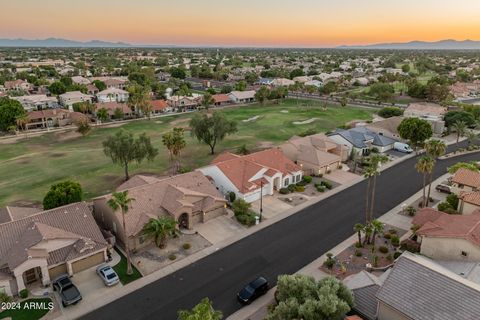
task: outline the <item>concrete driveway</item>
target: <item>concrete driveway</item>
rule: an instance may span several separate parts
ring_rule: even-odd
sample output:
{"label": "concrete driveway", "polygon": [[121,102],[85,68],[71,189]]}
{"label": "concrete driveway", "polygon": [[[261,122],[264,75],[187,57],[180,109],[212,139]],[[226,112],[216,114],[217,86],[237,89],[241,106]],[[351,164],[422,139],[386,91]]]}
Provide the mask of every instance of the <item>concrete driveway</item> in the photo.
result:
{"label": "concrete driveway", "polygon": [[194,226],[194,230],[198,232],[201,236],[214,245],[227,239],[239,233],[246,228],[239,223],[238,223],[233,216],[232,211],[227,215],[223,215],[208,221],[205,223],[200,223]]}
{"label": "concrete driveway", "polygon": [[[269,219],[274,217],[280,213],[292,208],[292,206],[279,199],[275,196],[264,196],[263,201],[263,206],[262,204],[263,209],[262,218]],[[260,213],[260,199],[252,203],[252,208],[255,212]]]}
{"label": "concrete driveway", "polygon": [[341,185],[344,185],[352,183],[358,180],[364,179],[362,178],[363,177],[347,171],[341,170],[334,170],[336,171],[332,171],[330,174],[324,175],[325,179],[335,182]]}

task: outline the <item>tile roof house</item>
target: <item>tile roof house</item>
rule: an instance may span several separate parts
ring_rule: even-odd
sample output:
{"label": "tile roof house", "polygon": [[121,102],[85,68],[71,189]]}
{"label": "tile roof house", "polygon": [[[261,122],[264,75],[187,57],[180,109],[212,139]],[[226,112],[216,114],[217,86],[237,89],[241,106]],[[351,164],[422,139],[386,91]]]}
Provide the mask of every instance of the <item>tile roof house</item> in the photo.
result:
{"label": "tile roof house", "polygon": [[402,319],[425,320],[477,319],[480,312],[480,285],[458,275],[425,257],[406,252],[398,259],[394,267],[376,295],[378,302],[378,320]]}
{"label": "tile roof house", "polygon": [[[379,277],[363,271],[359,274],[353,276],[353,281],[347,277],[345,284],[352,289],[355,299],[354,310],[364,318],[370,320],[428,320],[477,319],[480,312],[480,286],[477,279],[472,279],[470,273],[475,273],[470,265],[459,265],[451,262],[435,261],[421,255],[416,255],[405,251],[397,260],[392,268]],[[468,269],[468,274],[463,273]]]}
{"label": "tile roof house", "polygon": [[10,81],[6,81],[4,82],[4,86],[5,90],[9,91],[12,90],[20,90],[28,92],[29,91],[33,89],[33,85],[24,80],[18,79],[16,80]]}
{"label": "tile roof house", "polygon": [[216,106],[228,105],[229,104],[232,102],[230,98],[227,94],[216,94],[212,96],[214,103],[212,103]]}
{"label": "tile roof house", "polygon": [[[148,223],[150,219],[165,216],[171,217],[178,221],[180,227],[191,229],[196,223],[202,223],[226,213],[225,206],[227,202],[207,177],[200,172],[191,172],[162,179],[148,176],[136,176],[127,181],[116,190],[121,191],[128,190],[129,196],[135,199],[130,205],[128,213],[125,217],[126,223],[126,233],[132,250],[138,249],[152,243],[142,235],[143,226]],[[121,244],[125,244],[121,211],[113,212],[107,204],[112,195],[106,195],[94,199],[94,215],[99,225],[115,234],[116,238]]]}
{"label": "tile roof house", "polygon": [[41,128],[46,128],[61,127],[66,126],[72,124],[77,120],[82,119],[90,119],[85,115],[78,112],[73,112],[63,109],[46,109],[44,110],[32,111],[27,114],[28,122],[26,125],[28,129]]}
{"label": "tile roof house", "polygon": [[233,91],[228,94],[230,100],[234,102],[235,103],[247,103],[254,102],[255,100],[255,93],[257,93],[253,90],[249,90],[251,91]]}
{"label": "tile roof house", "polygon": [[99,102],[127,102],[129,97],[129,92],[115,87],[110,87],[96,94],[96,96]]}
{"label": "tile roof house", "polygon": [[480,172],[476,172],[469,170],[465,168],[461,168],[451,177],[450,181],[452,185],[452,191],[458,195],[462,192],[474,192],[480,190]]}
{"label": "tile roof house", "polygon": [[349,155],[354,149],[356,153],[365,155],[369,153],[371,149],[375,147],[381,152],[387,151],[393,148],[394,143],[399,141],[372,131],[364,127],[356,127],[348,130],[340,129],[335,130],[333,133],[326,135],[332,140],[348,148]]}
{"label": "tile roof house", "polygon": [[473,261],[480,261],[480,210],[468,215],[452,215],[430,209],[424,209],[418,211],[412,223],[421,227],[417,230],[418,240],[421,243],[420,252],[425,255],[433,259],[444,260]]}
{"label": "tile roof house", "polygon": [[480,80],[476,80],[470,83],[466,83],[458,82],[450,86],[450,91],[455,97],[456,98],[462,99],[466,99],[478,97],[479,94],[480,96]]}
{"label": "tile roof house", "polygon": [[152,100],[150,101],[151,109],[151,113],[154,114],[159,114],[172,111],[172,108],[168,105],[167,101],[162,99],[157,99],[159,100]]}
{"label": "tile roof house", "polygon": [[443,119],[448,109],[437,104],[425,102],[416,102],[411,104],[404,110],[404,117],[409,118],[413,117],[422,119],[427,121],[431,124],[432,128],[434,134],[439,134],[443,133],[445,127],[445,123]]}
{"label": "tile roof house", "polygon": [[201,96],[172,96],[167,99],[167,103],[172,110],[182,111],[189,110],[194,110],[198,108],[201,104]]}
{"label": "tile roof house", "polygon": [[96,103],[95,106],[95,115],[96,117],[96,112],[101,109],[106,109],[108,115],[110,119],[115,118],[115,114],[117,109],[122,111],[121,112],[122,116],[123,114],[123,118],[127,118],[131,117],[135,114],[134,113],[130,107],[125,103],[113,102],[106,102],[102,103]]}
{"label": "tile roof house", "polygon": [[92,102],[93,98],[93,96],[85,94],[79,91],[70,91],[72,92],[67,92],[58,96],[58,97],[60,104],[66,107],[69,107],[70,110],[73,110],[73,104],[77,103],[88,102]]}
{"label": "tile roof house", "polygon": [[400,136],[397,129],[401,122],[403,121],[404,117],[400,116],[394,116],[396,117],[391,117],[383,120],[374,122],[366,125],[365,127],[369,130],[376,133],[387,137],[393,139],[397,140],[401,140]]}
{"label": "tile roof house", "polygon": [[27,111],[42,110],[40,109],[58,108],[58,102],[57,98],[48,96],[44,94],[37,94],[35,95],[28,95],[24,96],[12,97],[11,99],[19,101],[22,105],[25,110]]}
{"label": "tile roof house", "polygon": [[4,289],[7,293],[15,295],[30,284],[40,282],[44,285],[48,285],[51,279],[63,273],[73,274],[102,263],[106,261],[108,245],[93,218],[90,207],[84,202],[80,202],[49,210],[40,212],[16,209],[17,213],[12,213],[12,208],[7,208],[11,220],[0,223],[0,289]]}
{"label": "tile roof house", "polygon": [[471,214],[479,210],[480,210],[480,191],[475,191],[477,192],[464,192],[460,194],[459,199],[459,205],[458,210],[461,214],[466,215]]}
{"label": "tile roof house", "polygon": [[330,171],[336,170],[340,166],[342,161],[345,161],[348,157],[348,151],[346,147],[335,142],[323,134],[316,134],[311,136],[301,137],[294,136],[285,143],[279,146],[283,153],[291,160],[300,165],[303,170],[306,174],[324,174]]}
{"label": "tile roof house", "polygon": [[215,158],[210,165],[197,169],[198,170],[213,180],[219,191],[225,195],[229,192],[234,192],[237,198],[250,202],[260,199],[261,195],[273,195],[274,191],[298,182],[302,179],[303,173],[301,167],[285,156],[280,149],[274,148],[242,156],[229,153],[224,153]]}

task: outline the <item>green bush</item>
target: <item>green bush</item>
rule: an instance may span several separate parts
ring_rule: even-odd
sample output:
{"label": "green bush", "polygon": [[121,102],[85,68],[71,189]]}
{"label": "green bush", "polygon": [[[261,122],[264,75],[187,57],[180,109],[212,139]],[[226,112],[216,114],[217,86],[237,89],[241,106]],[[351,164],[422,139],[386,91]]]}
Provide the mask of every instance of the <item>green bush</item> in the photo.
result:
{"label": "green bush", "polygon": [[457,195],[453,193],[450,193],[446,198],[446,202],[451,205],[451,207],[455,210],[459,209],[458,208],[459,200]]}
{"label": "green bush", "polygon": [[176,260],[176,258],[177,258],[175,254],[171,254],[168,256],[169,260],[174,261],[172,260]]}
{"label": "green bush", "polygon": [[232,210],[233,210],[235,215],[241,215],[248,214],[249,210],[250,212],[251,204],[242,199],[236,199],[232,204]]}
{"label": "green bush", "polygon": [[391,254],[388,254],[386,257],[386,259],[390,262],[394,261],[393,260],[393,258]]}
{"label": "green bush", "polygon": [[191,168],[187,167],[182,167],[177,171],[181,174],[187,173],[192,171]]}
{"label": "green bush", "polygon": [[384,254],[388,253],[389,251],[388,247],[384,246],[380,246],[378,249],[378,251]]}
{"label": "green bush", "polygon": [[378,115],[384,118],[388,118],[396,116],[400,116],[403,115],[404,110],[400,108],[396,107],[385,107],[380,110],[379,109]]}
{"label": "green bush", "polygon": [[396,251],[393,256],[394,259],[396,259],[401,256],[402,252]]}
{"label": "green bush", "polygon": [[321,193],[325,192],[326,188],[324,186],[320,185],[316,187],[316,190],[319,192],[323,192]]}
{"label": "green bush", "polygon": [[409,205],[406,209],[407,214],[410,216],[414,216],[416,213],[416,209],[414,207],[410,206]]}
{"label": "green bush", "polygon": [[361,243],[357,241],[355,243],[355,247],[357,248],[361,248],[362,247],[362,243]]}
{"label": "green bush", "polygon": [[398,247],[400,244],[400,240],[398,236],[394,235],[393,234],[390,240],[393,246]]}
{"label": "green bush", "polygon": [[403,250],[410,251],[408,252],[416,253],[420,252],[420,244],[417,242],[413,240],[409,239],[404,239],[406,240],[402,241],[400,248]]}
{"label": "green bush", "polygon": [[20,298],[24,299],[28,297],[29,296],[29,292],[28,289],[23,289],[21,290],[20,290],[19,294]]}
{"label": "green bush", "polygon": [[311,176],[305,175],[307,176],[303,176],[303,181],[308,184],[309,183],[311,183],[313,179]]}
{"label": "green bush", "polygon": [[289,189],[287,188],[281,188],[279,191],[280,194],[286,194],[290,193]]}
{"label": "green bush", "polygon": [[379,257],[376,255],[375,255],[372,257],[373,267],[378,267],[378,263]]}
{"label": "green bush", "polygon": [[438,204],[437,208],[439,211],[446,212],[446,210],[454,210],[454,208],[450,205],[452,204],[445,202],[443,202]]}
{"label": "green bush", "polygon": [[242,224],[247,226],[251,226],[255,224],[256,222],[256,215],[253,211],[250,212],[246,214],[236,215],[236,218],[238,222]]}
{"label": "green bush", "polygon": [[320,184],[327,188],[328,189],[332,189],[333,187],[331,183],[325,180],[322,180]]}
{"label": "green bush", "polygon": [[294,192],[296,187],[296,185],[294,184],[290,184],[287,188],[290,192]]}
{"label": "green bush", "polygon": [[309,183],[303,182],[305,181],[301,181],[297,183],[296,182],[296,186],[305,186]]}
{"label": "green bush", "polygon": [[236,199],[236,195],[235,192],[231,191],[229,192],[228,193],[228,197],[229,201],[233,203]]}
{"label": "green bush", "polygon": [[5,293],[0,293],[0,302],[7,303],[7,302],[11,302],[13,299],[13,298]]}
{"label": "green bush", "polygon": [[335,264],[335,259],[333,258],[333,254],[329,253],[327,253],[327,259],[323,264],[326,268],[331,269],[332,269]]}
{"label": "green bush", "polygon": [[355,256],[357,257],[361,257],[363,255],[361,251],[361,250],[356,249],[355,252]]}
{"label": "green bush", "polygon": [[370,152],[371,150],[371,154],[372,153],[378,154],[379,153],[379,149],[376,147],[372,147],[374,148],[371,148]]}
{"label": "green bush", "polygon": [[183,249],[187,250],[191,248],[191,244],[189,243],[185,243],[182,245]]}

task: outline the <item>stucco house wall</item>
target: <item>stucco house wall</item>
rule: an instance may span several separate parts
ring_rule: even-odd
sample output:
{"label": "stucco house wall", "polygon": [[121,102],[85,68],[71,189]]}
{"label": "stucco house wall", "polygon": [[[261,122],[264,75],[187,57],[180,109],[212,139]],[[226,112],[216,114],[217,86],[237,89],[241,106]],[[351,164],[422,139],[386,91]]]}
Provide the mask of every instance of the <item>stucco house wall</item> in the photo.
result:
{"label": "stucco house wall", "polygon": [[[471,242],[463,239],[430,237],[422,236],[421,239],[421,249],[420,253],[435,260],[450,260],[469,261],[476,262],[480,261],[480,248]],[[466,255],[462,255],[463,251]]]}
{"label": "stucco house wall", "polygon": [[398,311],[391,307],[381,301],[379,301],[378,305],[377,314],[378,320],[410,320],[411,318]]}

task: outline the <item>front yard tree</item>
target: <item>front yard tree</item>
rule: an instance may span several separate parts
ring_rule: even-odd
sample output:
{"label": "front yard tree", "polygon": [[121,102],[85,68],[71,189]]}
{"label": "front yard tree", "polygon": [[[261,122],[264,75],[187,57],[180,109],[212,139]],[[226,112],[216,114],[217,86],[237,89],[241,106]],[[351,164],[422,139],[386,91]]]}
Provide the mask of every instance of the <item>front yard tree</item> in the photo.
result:
{"label": "front yard tree", "polygon": [[203,95],[202,100],[202,106],[207,110],[208,110],[210,106],[214,103],[214,100],[212,94],[208,92],[207,92]]}
{"label": "front yard tree", "polygon": [[215,147],[218,142],[224,139],[227,135],[235,133],[237,130],[237,126],[235,121],[231,121],[227,119],[223,113],[219,112],[215,112],[211,115],[203,114],[197,114],[192,118],[190,122],[191,132],[192,136],[196,138],[200,141],[206,143],[210,148],[212,156],[215,152]]}
{"label": "front yard tree", "polygon": [[212,303],[208,298],[205,298],[191,310],[182,310],[178,311],[178,319],[181,320],[222,320],[223,316],[222,312],[214,309]]}
{"label": "front yard tree", "polygon": [[383,223],[376,219],[371,222],[372,232],[372,242],[373,248],[375,248],[375,244],[376,238],[377,235],[383,233],[384,227]]}
{"label": "front yard tree", "polygon": [[425,120],[416,118],[408,118],[403,120],[400,124],[397,129],[402,139],[409,140],[412,145],[415,149],[424,143],[424,141],[432,137],[433,133],[431,125]]}
{"label": "front yard tree", "polygon": [[394,87],[387,83],[380,82],[373,84],[370,88],[367,94],[373,97],[379,102],[387,102],[391,100],[393,98],[395,91]]}
{"label": "front yard tree", "polygon": [[158,247],[163,248],[166,246],[166,242],[169,237],[172,237],[178,234],[177,223],[174,218],[168,217],[159,217],[154,219],[152,218],[144,227],[142,233],[148,237],[153,239]]}
{"label": "front yard tree", "polygon": [[[434,160],[433,164],[435,168],[436,160],[437,158],[445,154],[446,152],[447,147],[445,143],[443,141],[435,139],[433,139],[428,141],[425,143],[425,147],[427,154]],[[430,173],[429,178],[429,185],[427,195],[427,199],[430,199],[431,190],[431,186],[433,177],[432,173]],[[433,173],[433,168],[432,171]]]}
{"label": "front yard tree", "polygon": [[12,126],[17,127],[17,118],[25,114],[25,111],[21,104],[18,101],[4,97],[0,99],[0,131],[8,132]]}
{"label": "front yard tree", "polygon": [[426,190],[427,180],[428,176],[432,173],[434,165],[434,161],[431,157],[427,156],[421,156],[423,157],[419,158],[415,166],[416,170],[420,173],[423,174],[423,189],[422,206],[424,207],[428,206],[429,199],[426,196]]}
{"label": "front yard tree", "polygon": [[164,145],[168,150],[170,155],[170,159],[173,163],[174,158],[178,158],[182,149],[186,147],[186,142],[184,136],[184,128],[175,128],[171,131],[166,133],[162,135],[162,141]]}
{"label": "front yard tree", "polygon": [[135,162],[140,163],[144,160],[152,161],[158,153],[158,150],[152,145],[149,137],[144,133],[135,138],[133,134],[124,130],[120,130],[114,135],[108,137],[103,143],[104,152],[106,156],[110,157],[113,163],[123,166],[125,174],[125,180],[129,179],[128,167],[130,163]]}
{"label": "front yard tree", "polygon": [[452,175],[456,173],[458,170],[462,168],[465,169],[475,172],[479,172],[480,170],[479,166],[478,165],[475,161],[473,161],[468,163],[464,162],[459,162],[452,166],[448,168],[448,173],[452,174]]}
{"label": "front yard tree", "polygon": [[461,136],[462,138],[465,134],[467,127],[467,126],[466,122],[462,121],[456,121],[451,127],[456,133],[456,142],[458,145]]}
{"label": "front yard tree", "polygon": [[265,86],[261,86],[261,88],[255,93],[255,97],[256,101],[260,103],[263,106],[268,99],[270,95],[270,90]]}
{"label": "front yard tree", "polygon": [[107,202],[108,206],[115,212],[120,209],[122,214],[123,233],[127,262],[127,275],[131,275],[133,272],[131,262],[130,252],[129,247],[128,234],[126,229],[125,216],[129,212],[130,203],[134,201],[134,198],[129,198],[128,194],[128,190],[121,192],[117,192],[113,193],[111,198]]}
{"label": "front yard tree", "polygon": [[295,275],[285,275],[279,276],[277,286],[277,291],[276,295],[278,303],[269,313],[265,319],[270,320],[318,319],[340,320],[344,318],[345,314],[349,312],[354,304],[354,300],[352,292],[340,281],[332,277],[328,277],[316,282],[313,277],[297,274]]}
{"label": "front yard tree", "polygon": [[55,208],[73,203],[82,201],[83,192],[80,183],[70,180],[68,180],[52,185],[50,189],[47,193],[43,200],[43,209],[47,210]]}
{"label": "front yard tree", "polygon": [[102,122],[104,122],[108,120],[108,112],[106,108],[100,108],[96,113],[97,118]]}
{"label": "front yard tree", "polygon": [[376,181],[376,177],[380,174],[379,169],[381,163],[387,161],[387,157],[379,154],[375,154],[370,157],[368,167],[366,168],[364,176],[368,179],[367,187],[366,202],[366,222],[367,224],[372,221],[373,217],[375,197]]}

